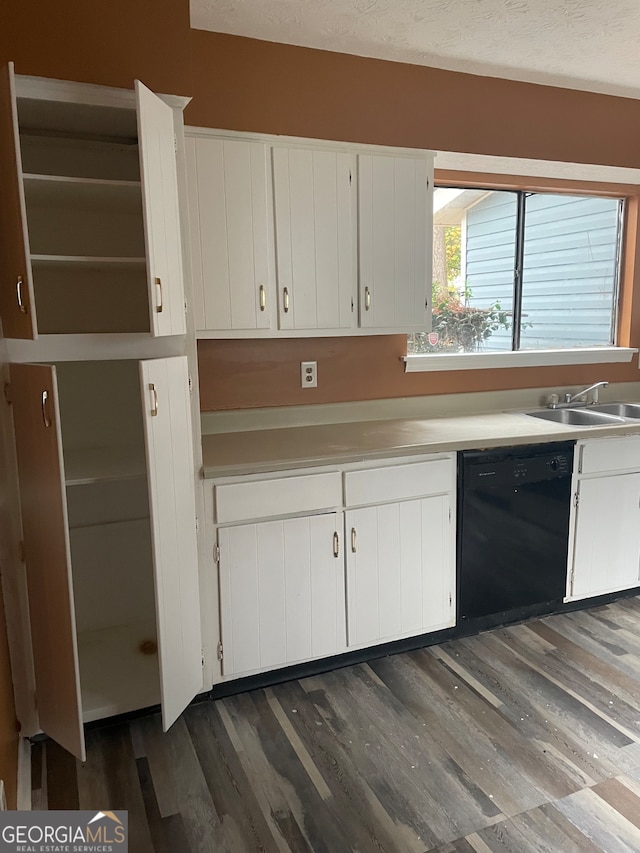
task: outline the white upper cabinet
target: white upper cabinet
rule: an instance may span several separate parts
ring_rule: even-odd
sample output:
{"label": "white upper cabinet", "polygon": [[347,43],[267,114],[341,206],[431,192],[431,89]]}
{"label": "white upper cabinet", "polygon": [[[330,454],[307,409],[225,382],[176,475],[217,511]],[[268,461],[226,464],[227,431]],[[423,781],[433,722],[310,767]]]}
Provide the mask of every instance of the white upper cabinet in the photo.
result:
{"label": "white upper cabinet", "polygon": [[432,158],[425,152],[424,156],[397,156],[382,154],[358,154],[358,229],[360,326],[369,329],[394,329],[398,331],[424,330],[430,322],[432,227]]}
{"label": "white upper cabinet", "polygon": [[177,149],[173,109],[136,79],[135,84],[146,251],[149,294],[151,335],[157,336],[186,334],[183,270],[176,156]]}
{"label": "white upper cabinet", "polygon": [[275,316],[271,219],[269,210],[270,190],[268,148],[265,144],[208,137],[189,137],[187,143],[188,194],[196,326],[197,330],[234,330],[238,332],[269,329]]}
{"label": "white upper cabinet", "polygon": [[188,195],[197,327],[200,337],[280,337],[393,333],[426,329],[430,320],[432,221],[432,155],[428,152],[371,152],[337,143],[285,142],[269,136],[253,142],[203,130],[192,130],[187,139]]}
{"label": "white upper cabinet", "polygon": [[185,335],[186,327],[176,156],[174,110],[137,81],[135,93],[59,81],[40,81],[35,78],[14,77],[11,65],[3,71],[0,89],[0,152],[5,169],[0,207],[0,269],[0,306],[5,337],[34,338],[41,334],[146,333],[156,336]]}
{"label": "white upper cabinet", "polygon": [[37,336],[34,308],[33,288],[26,223],[26,208],[22,175],[22,163],[19,139],[13,63],[10,63],[1,70],[0,85],[0,161],[3,165],[2,188],[0,195],[0,313],[5,337],[31,339]]}
{"label": "white upper cabinet", "polygon": [[354,195],[355,156],[344,152],[277,146],[272,149],[278,296],[279,329],[349,329],[355,325],[356,263]]}

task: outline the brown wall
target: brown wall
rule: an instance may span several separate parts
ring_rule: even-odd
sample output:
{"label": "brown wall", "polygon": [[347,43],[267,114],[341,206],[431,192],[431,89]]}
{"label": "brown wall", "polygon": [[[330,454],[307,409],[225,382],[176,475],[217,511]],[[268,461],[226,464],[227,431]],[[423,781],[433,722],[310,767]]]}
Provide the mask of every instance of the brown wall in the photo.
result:
{"label": "brown wall", "polygon": [[137,77],[157,91],[175,94],[191,95],[189,0],[69,0],[3,0],[0,4],[0,62],[14,61],[18,73],[130,88]]}
{"label": "brown wall", "polygon": [[[539,368],[512,368],[489,371],[476,370],[405,374],[401,357],[406,351],[406,335],[388,336],[351,338],[283,339],[260,343],[255,341],[200,341],[198,347],[201,407],[203,411],[350,401],[479,391],[588,384],[595,379],[613,382],[639,382],[637,366],[624,364],[567,366]],[[318,388],[306,389],[300,387],[300,361],[318,361]]]}
{"label": "brown wall", "polygon": [[185,113],[188,124],[376,144],[625,166],[640,167],[640,101],[478,76],[193,30],[191,34],[193,101]]}

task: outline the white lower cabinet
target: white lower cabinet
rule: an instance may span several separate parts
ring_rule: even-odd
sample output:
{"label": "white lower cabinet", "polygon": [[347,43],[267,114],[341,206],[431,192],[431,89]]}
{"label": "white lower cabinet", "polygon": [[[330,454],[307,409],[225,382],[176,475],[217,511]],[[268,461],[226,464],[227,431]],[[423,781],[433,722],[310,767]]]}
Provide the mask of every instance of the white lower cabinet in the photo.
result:
{"label": "white lower cabinet", "polygon": [[184,356],[140,361],[109,361],[11,365],[11,396],[15,430],[25,557],[39,722],[42,730],[83,761],[85,757],[83,723],[161,703],[165,731],[202,687],[202,667],[193,458],[187,361]]}
{"label": "white lower cabinet", "polygon": [[226,679],[264,671],[453,626],[455,622],[455,456],[451,454],[408,460],[387,460],[370,464],[356,463],[330,469],[298,470],[281,475],[227,478],[214,482],[221,626],[220,639],[221,677]]}
{"label": "white lower cabinet", "polygon": [[348,646],[362,646],[422,633],[454,625],[454,564],[449,515],[450,503],[449,494],[350,510],[346,512]]}
{"label": "white lower cabinet", "polygon": [[640,453],[640,436],[623,437],[579,442],[577,457],[579,461],[578,468],[574,475],[574,497],[573,501],[567,596],[569,600],[586,598],[640,586]]}
{"label": "white lower cabinet", "polygon": [[569,594],[570,598],[582,598],[634,587],[640,584],[640,473],[631,473],[584,479],[578,485],[578,503],[575,520],[575,540]]}
{"label": "white lower cabinet", "polygon": [[335,513],[276,520],[218,528],[221,603],[222,667],[224,675],[240,675],[339,653],[345,650],[345,604],[343,565],[340,541],[341,514]]}

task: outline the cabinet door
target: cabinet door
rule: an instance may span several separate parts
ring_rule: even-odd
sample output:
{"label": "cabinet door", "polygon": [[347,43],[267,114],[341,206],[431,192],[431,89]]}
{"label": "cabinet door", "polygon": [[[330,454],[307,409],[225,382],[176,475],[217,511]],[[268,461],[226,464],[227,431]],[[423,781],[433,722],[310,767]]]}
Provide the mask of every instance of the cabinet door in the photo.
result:
{"label": "cabinet door", "polygon": [[297,148],[273,147],[273,167],[279,325],[280,329],[330,329],[351,328],[355,320],[356,265],[353,204],[355,163],[353,155],[339,152]]}
{"label": "cabinet door", "polygon": [[39,722],[43,731],[81,760],[85,759],[75,615],[60,422],[55,367],[42,365],[12,364],[11,369],[11,393],[21,498],[21,508]]}
{"label": "cabinet door", "polygon": [[428,157],[399,157],[367,154],[358,156],[359,242],[359,318],[361,327],[394,329],[410,331],[425,329],[430,320],[431,266],[432,240],[431,166]]}
{"label": "cabinet door", "polygon": [[344,566],[338,531],[338,513],[218,528],[218,539],[220,550],[220,589],[224,675],[247,673],[338,653],[345,650]]}
{"label": "cabinet door", "polygon": [[190,394],[186,356],[140,362],[141,389],[146,446],[154,570],[163,727],[167,730],[202,686],[201,635],[196,534],[195,473],[193,455]]}
{"label": "cabinet door", "polygon": [[187,139],[188,192],[196,324],[197,330],[244,330],[269,329],[274,315],[273,252],[270,247],[271,231],[269,220],[268,179],[268,149],[266,144],[199,137]]}
{"label": "cabinet door", "polygon": [[569,598],[582,598],[637,586],[640,582],[640,474],[626,474],[579,481],[573,562],[570,580]]}
{"label": "cabinet door", "polygon": [[454,557],[452,527],[449,517],[449,497],[445,495],[346,511],[347,604],[348,646],[361,646],[426,632],[454,624]]}
{"label": "cabinet door", "polygon": [[18,123],[13,62],[2,68],[0,76],[0,160],[1,168],[0,215],[0,314],[5,337],[31,339],[37,338],[32,278],[26,219],[26,208],[22,175],[22,163],[18,132]]}
{"label": "cabinet door", "polygon": [[176,156],[176,144],[173,109],[137,80],[136,83],[137,115],[145,232],[150,310],[150,327],[152,336],[178,335],[186,333],[183,272]]}

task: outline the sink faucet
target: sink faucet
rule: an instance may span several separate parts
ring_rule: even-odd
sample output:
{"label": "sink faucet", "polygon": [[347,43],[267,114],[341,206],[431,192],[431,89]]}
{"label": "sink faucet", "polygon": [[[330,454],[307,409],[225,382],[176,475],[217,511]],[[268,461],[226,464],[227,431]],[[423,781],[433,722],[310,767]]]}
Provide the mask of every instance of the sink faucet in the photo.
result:
{"label": "sink faucet", "polygon": [[608,381],[600,381],[589,386],[573,395],[566,393],[564,397],[564,405],[570,405],[579,398],[586,397],[591,391],[592,395],[591,404],[594,405],[598,403],[598,394],[599,388],[605,387],[609,384]]}

